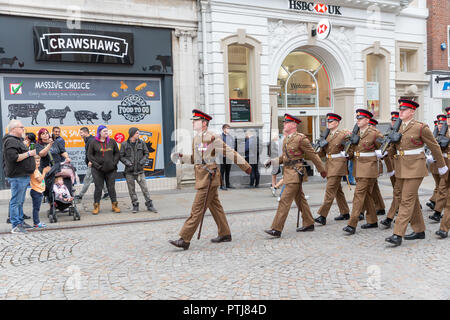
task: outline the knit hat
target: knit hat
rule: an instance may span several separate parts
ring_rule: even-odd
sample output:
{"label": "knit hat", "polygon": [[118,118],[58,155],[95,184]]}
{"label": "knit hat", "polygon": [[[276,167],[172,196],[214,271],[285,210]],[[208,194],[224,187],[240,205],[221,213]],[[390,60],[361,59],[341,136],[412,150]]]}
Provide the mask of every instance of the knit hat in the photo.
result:
{"label": "knit hat", "polygon": [[129,138],[133,137],[139,129],[135,127],[130,127],[128,133],[129,131]]}

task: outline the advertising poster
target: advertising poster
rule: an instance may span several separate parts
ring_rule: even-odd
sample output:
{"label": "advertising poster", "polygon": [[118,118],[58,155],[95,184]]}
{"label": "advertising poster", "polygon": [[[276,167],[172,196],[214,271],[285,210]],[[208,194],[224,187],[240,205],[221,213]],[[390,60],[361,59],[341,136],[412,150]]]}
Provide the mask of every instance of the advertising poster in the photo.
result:
{"label": "advertising poster", "polygon": [[[157,151],[163,146],[162,131],[162,107],[160,90],[161,84],[158,78],[131,79],[88,77],[61,77],[45,76],[19,77],[6,75],[0,78],[1,83],[1,111],[4,134],[9,120],[16,119],[21,120],[27,131],[36,133],[42,128],[47,128],[51,134],[52,127],[57,126],[61,128],[61,136],[65,140],[67,152],[77,170],[78,174],[85,174],[86,166],[84,159],[84,141],[79,135],[79,129],[84,126],[88,127],[92,135],[96,135],[98,125],[105,125],[109,129],[110,137],[116,140],[119,145],[128,138],[128,128],[137,127],[141,134],[141,139],[145,141],[150,152],[146,168],[147,172],[163,169],[164,162],[163,153]],[[119,172],[124,170],[123,164],[119,163]]]}
{"label": "advertising poster", "polygon": [[379,83],[377,82],[367,82],[367,109],[373,114],[374,118],[378,118],[379,116],[380,109],[379,88]]}

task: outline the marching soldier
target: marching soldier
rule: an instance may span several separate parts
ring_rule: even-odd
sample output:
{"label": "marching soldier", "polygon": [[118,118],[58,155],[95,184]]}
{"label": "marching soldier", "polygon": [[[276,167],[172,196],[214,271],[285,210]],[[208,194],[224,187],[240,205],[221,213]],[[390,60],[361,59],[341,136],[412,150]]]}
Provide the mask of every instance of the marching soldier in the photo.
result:
{"label": "marching soldier", "polygon": [[212,215],[218,227],[218,237],[210,240],[215,243],[224,242],[228,242],[232,240],[229,226],[222,206],[218,197],[218,188],[220,185],[220,173],[217,173],[217,165],[215,161],[217,151],[235,163],[244,171],[249,175],[251,172],[251,167],[239,154],[224,143],[220,138],[220,136],[208,130],[208,125],[212,117],[200,110],[194,109],[192,118],[193,122],[193,128],[196,133],[193,140],[192,155],[184,155],[180,153],[174,153],[170,156],[175,163],[180,158],[182,163],[189,163],[194,164],[195,176],[196,182],[194,187],[198,190],[193,203],[190,217],[185,222],[179,234],[181,239],[168,241],[173,245],[187,250],[190,246],[190,242],[198,226],[202,221],[206,208],[209,208]]}
{"label": "marching soldier", "polygon": [[[428,146],[437,164],[439,174],[444,175],[448,170],[443,158],[441,150],[428,125],[420,122],[413,119],[416,110],[420,105],[412,100],[399,99],[400,117],[403,122],[399,131],[402,135],[400,142],[393,144],[389,147],[389,154],[394,155],[396,183],[398,183],[401,191],[401,199],[399,210],[394,229],[393,235],[384,240],[396,246],[401,245],[403,235],[406,240],[425,239],[425,226],[420,206],[418,194],[418,189],[424,177],[428,174],[426,166],[426,158],[424,152],[424,143]],[[413,232],[405,236],[406,229],[410,221]]]}
{"label": "marching soldier", "polygon": [[348,174],[347,160],[343,152],[343,147],[342,143],[349,133],[348,131],[341,130],[337,129],[342,118],[340,115],[333,113],[327,113],[327,126],[330,132],[326,140],[329,143],[317,154],[321,157],[326,157],[327,184],[323,203],[318,212],[319,216],[314,221],[323,225],[325,225],[328,214],[335,197],[339,208],[340,214],[335,220],[347,220],[350,218],[349,209],[341,184],[342,176],[347,176]]}
{"label": "marching soldier", "polygon": [[[445,208],[447,197],[447,185],[448,173],[440,176],[437,171],[437,167],[431,155],[429,155],[427,161],[432,163],[430,165],[430,170],[432,171],[437,187],[436,198],[435,196],[434,214],[429,216],[430,219],[435,221],[440,222],[442,210]],[[443,114],[437,115],[438,123],[438,130],[441,131],[442,127],[447,121],[447,116]],[[448,154],[449,150],[450,150],[448,145],[445,149],[441,148],[444,158],[446,158],[446,162],[447,166],[449,165]],[[449,135],[448,129],[446,135]]]}
{"label": "marching soldier", "polygon": [[[444,215],[441,222],[440,227],[438,231],[436,231],[436,235],[437,235],[442,238],[447,238],[448,236],[448,232],[450,228],[450,197],[448,196],[450,193],[450,179],[448,176],[447,181],[447,194],[446,205]],[[445,155],[447,167],[449,167],[450,163],[450,150],[449,145],[446,150],[446,157]],[[447,119],[446,119],[448,127],[450,127],[450,107],[446,108],[447,115]],[[450,137],[450,134],[448,130],[447,133],[447,137]],[[449,174],[448,171],[447,174]]]}
{"label": "marching soldier", "polygon": [[[434,188],[432,196],[426,204],[431,210],[434,210],[435,205],[438,192],[439,182],[439,175],[437,171],[437,169],[434,163],[430,163],[432,164],[429,164],[429,169],[432,174],[433,178],[435,181],[435,188]],[[440,121],[436,120],[434,122],[435,129],[434,130],[434,135],[436,139],[437,135],[439,129],[438,125]]]}
{"label": "marching soldier", "polygon": [[[378,181],[376,181],[373,191],[371,195],[373,199],[377,215],[385,215],[385,205],[384,200],[381,194],[380,187],[379,189]],[[375,127],[379,124],[377,120],[373,118],[369,120],[369,125],[375,130],[379,133],[381,134],[381,132]],[[381,160],[379,163],[379,168],[380,176],[383,172],[383,166]]]}
{"label": "marching soldier", "polygon": [[327,174],[318,155],[314,151],[310,142],[304,134],[297,132],[297,126],[302,120],[288,114],[284,114],[284,130],[286,137],[283,142],[283,154],[278,159],[266,160],[265,167],[269,167],[272,161],[276,163],[277,160],[279,164],[284,164],[284,178],[285,189],[282,194],[278,207],[278,209],[270,230],[265,230],[265,232],[274,237],[280,237],[293,200],[295,200],[298,208],[302,213],[303,226],[296,229],[297,232],[314,231],[314,221],[308,204],[302,189],[302,184],[303,176],[305,171],[302,165],[302,161],[305,154],[311,159],[323,178],[325,178]]}
{"label": "marching soldier", "polygon": [[366,217],[367,223],[361,226],[362,229],[377,228],[378,226],[374,203],[371,195],[379,174],[378,156],[375,150],[380,148],[381,144],[377,139],[384,136],[375,130],[369,124],[369,120],[373,117],[372,113],[364,109],[357,109],[356,114],[357,124],[360,129],[359,134],[360,138],[358,144],[350,146],[349,156],[354,159],[354,163],[353,172],[356,179],[356,188],[354,192],[352,211],[348,225],[342,230],[350,234],[354,234],[357,226],[360,214],[364,208],[368,209]]}
{"label": "marching soldier", "polygon": [[[389,159],[386,163],[388,172],[388,176],[390,177],[391,183],[393,187],[393,200],[389,209],[386,219],[379,222],[387,228],[390,228],[392,222],[398,210],[401,197],[400,192],[399,184],[396,183],[394,163],[394,159],[393,156],[388,155]],[[393,111],[391,114],[391,122],[392,128],[399,117],[399,112]]]}

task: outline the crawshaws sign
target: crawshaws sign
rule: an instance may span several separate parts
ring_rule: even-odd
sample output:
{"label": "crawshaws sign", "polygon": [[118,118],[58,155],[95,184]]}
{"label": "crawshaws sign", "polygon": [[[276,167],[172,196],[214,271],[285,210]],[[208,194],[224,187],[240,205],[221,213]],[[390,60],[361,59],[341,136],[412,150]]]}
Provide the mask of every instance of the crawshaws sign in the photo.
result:
{"label": "crawshaws sign", "polygon": [[101,63],[133,64],[133,33],[121,33],[91,30],[66,29],[62,28],[35,26],[34,30],[35,58],[38,61],[84,62]]}
{"label": "crawshaws sign", "polygon": [[322,14],[337,15],[342,15],[341,11],[340,13],[341,6],[331,5],[327,5],[322,3],[302,1],[293,0],[289,0],[289,9],[305,12],[310,12]]}

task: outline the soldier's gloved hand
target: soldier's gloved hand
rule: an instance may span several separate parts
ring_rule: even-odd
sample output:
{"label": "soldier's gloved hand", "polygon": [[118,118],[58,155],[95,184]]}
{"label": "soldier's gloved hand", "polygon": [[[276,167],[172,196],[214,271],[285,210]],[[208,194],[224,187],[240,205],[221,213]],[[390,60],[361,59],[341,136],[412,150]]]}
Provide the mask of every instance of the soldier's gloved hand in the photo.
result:
{"label": "soldier's gloved hand", "polygon": [[383,155],[381,152],[381,150],[375,150],[375,151],[377,158],[381,159],[385,157],[387,154],[386,150]]}
{"label": "soldier's gloved hand", "polygon": [[387,173],[389,177],[391,177],[395,174],[395,170],[391,171],[393,172],[389,172]]}
{"label": "soldier's gloved hand", "polygon": [[345,151],[341,151],[340,154],[342,156],[348,158],[349,156]]}
{"label": "soldier's gloved hand", "polygon": [[264,167],[266,168],[269,168],[271,165],[271,159],[269,159],[264,163]]}
{"label": "soldier's gloved hand", "polygon": [[172,162],[177,163],[177,162],[182,156],[182,154],[180,153],[174,152],[176,153],[172,153],[171,156],[171,158]]}
{"label": "soldier's gloved hand", "polygon": [[327,176],[327,172],[325,171],[323,171],[319,174],[323,177],[321,178],[326,178]]}
{"label": "soldier's gloved hand", "polygon": [[249,176],[251,174],[252,168],[250,167],[244,172],[247,173]]}
{"label": "soldier's gloved hand", "polygon": [[448,168],[449,167],[445,166],[441,168],[438,168],[439,175],[443,175],[447,173],[448,169]]}
{"label": "soldier's gloved hand", "polygon": [[426,159],[427,164],[430,164],[435,162],[433,157],[432,155],[428,155],[427,154]]}

